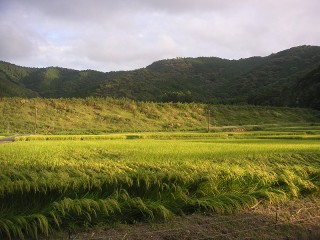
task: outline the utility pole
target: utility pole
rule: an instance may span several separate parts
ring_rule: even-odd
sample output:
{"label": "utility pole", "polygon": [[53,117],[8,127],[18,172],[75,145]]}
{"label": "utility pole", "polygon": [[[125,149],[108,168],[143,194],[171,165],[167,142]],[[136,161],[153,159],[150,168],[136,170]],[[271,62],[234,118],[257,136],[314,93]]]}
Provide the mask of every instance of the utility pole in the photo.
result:
{"label": "utility pole", "polygon": [[8,120],[7,125],[7,134],[11,133],[10,132],[10,122]]}
{"label": "utility pole", "polygon": [[35,121],[34,134],[38,133],[37,132],[37,120],[38,110],[36,106],[35,108]]}
{"label": "utility pole", "polygon": [[208,110],[208,134],[210,131],[210,110]]}

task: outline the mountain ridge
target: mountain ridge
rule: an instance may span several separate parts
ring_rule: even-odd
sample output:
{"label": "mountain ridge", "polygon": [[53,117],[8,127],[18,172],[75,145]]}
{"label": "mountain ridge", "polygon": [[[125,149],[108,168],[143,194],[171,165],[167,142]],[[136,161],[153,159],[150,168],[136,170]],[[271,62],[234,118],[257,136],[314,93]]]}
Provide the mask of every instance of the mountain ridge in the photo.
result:
{"label": "mountain ridge", "polygon": [[[304,46],[288,49],[262,57],[257,56],[235,60],[224,59],[217,57],[178,58],[155,61],[144,68],[128,71],[101,72],[92,70],[76,70],[58,67],[36,68],[21,67],[13,64],[0,61],[0,97],[42,97],[49,98],[72,97],[86,97],[90,96],[124,98],[143,101],[170,102],[193,102],[239,104],[269,105],[274,106],[297,106],[297,99],[301,98],[300,103],[305,107],[320,108],[317,93],[313,94],[311,100],[308,96],[308,102],[301,99],[307,95],[299,92],[299,81],[307,82],[311,72],[320,67],[320,46]],[[311,85],[303,84],[308,89],[313,89],[312,85],[317,85],[319,81],[316,73]]]}

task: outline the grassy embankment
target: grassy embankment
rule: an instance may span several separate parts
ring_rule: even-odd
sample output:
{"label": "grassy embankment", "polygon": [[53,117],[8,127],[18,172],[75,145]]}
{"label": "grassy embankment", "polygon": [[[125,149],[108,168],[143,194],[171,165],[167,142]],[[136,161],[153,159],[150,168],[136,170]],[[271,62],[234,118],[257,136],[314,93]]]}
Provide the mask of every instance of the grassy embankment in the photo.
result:
{"label": "grassy embankment", "polygon": [[[320,158],[319,129],[307,132],[296,129],[296,132],[216,133],[209,134],[201,133],[124,134],[106,135],[111,139],[98,140],[99,136],[51,136],[44,142],[39,136],[22,137],[13,143],[0,145],[0,236],[16,237],[46,235],[56,229],[69,229],[116,222],[150,221],[167,219],[174,215],[189,214],[195,212],[207,212],[226,213],[252,206],[260,202],[268,204],[306,196],[320,196]],[[270,139],[256,139],[262,137]]]}
{"label": "grassy embankment", "polygon": [[[122,100],[97,98],[77,99],[40,99],[2,98],[0,102],[0,135],[8,135],[34,133],[35,126],[38,134],[101,134],[113,132],[137,132],[160,131],[205,131],[207,127],[207,110],[211,109],[211,126],[213,131],[222,131],[226,128],[233,129],[242,129],[249,130],[275,128],[286,126],[303,125],[312,129],[312,125],[320,123],[320,116],[319,111],[308,109],[246,106],[210,105],[198,104],[166,103],[136,102],[129,100]],[[35,124],[35,117],[37,107],[37,123]]]}

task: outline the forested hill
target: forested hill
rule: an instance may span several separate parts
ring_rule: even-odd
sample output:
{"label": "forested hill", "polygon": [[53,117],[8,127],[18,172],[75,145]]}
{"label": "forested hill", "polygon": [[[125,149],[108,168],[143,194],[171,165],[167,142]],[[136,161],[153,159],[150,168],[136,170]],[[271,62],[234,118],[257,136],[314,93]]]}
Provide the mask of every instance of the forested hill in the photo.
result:
{"label": "forested hill", "polygon": [[215,57],[181,58],[162,60],[153,63],[145,68],[131,71],[121,71],[104,73],[90,70],[80,71],[56,67],[40,68],[29,68],[21,67],[5,62],[0,62],[0,97],[18,96],[23,97],[48,97],[52,98],[65,97],[109,96],[114,97],[123,97],[136,100],[167,102],[197,102],[237,104],[244,103],[260,105],[285,106],[296,106],[311,107],[320,109],[319,101],[320,67],[320,46],[301,46],[286,50],[264,57],[254,57],[236,60],[228,60]]}

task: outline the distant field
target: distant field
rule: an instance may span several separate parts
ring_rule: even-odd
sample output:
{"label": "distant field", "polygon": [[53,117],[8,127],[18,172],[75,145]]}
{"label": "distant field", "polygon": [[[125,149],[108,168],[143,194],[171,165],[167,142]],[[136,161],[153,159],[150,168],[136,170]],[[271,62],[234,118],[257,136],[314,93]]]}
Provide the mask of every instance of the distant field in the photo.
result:
{"label": "distant field", "polygon": [[224,128],[225,131],[213,132],[208,133],[194,132],[173,132],[141,133],[128,133],[116,134],[94,135],[40,135],[18,136],[15,137],[15,141],[31,141],[54,140],[101,140],[124,139],[159,139],[172,140],[179,139],[190,140],[194,141],[196,139],[204,140],[221,139],[309,139],[320,140],[320,127],[313,129],[315,130],[310,130],[304,131],[300,129],[296,131],[289,132],[288,130],[283,132],[271,131],[260,131],[240,132],[236,132],[228,131],[228,128]]}
{"label": "distant field", "polygon": [[319,127],[296,127],[291,132],[286,128],[276,131],[271,127],[268,131],[242,132],[190,133],[186,132],[172,133],[138,133],[95,135],[26,136],[18,137],[14,143],[0,144],[0,237],[18,237],[27,236],[34,238],[39,235],[47,235],[56,229],[72,229],[108,223],[165,220],[174,215],[188,214],[196,212],[213,212],[220,213],[233,212],[260,203],[269,204],[307,196],[320,196],[320,136]]}

